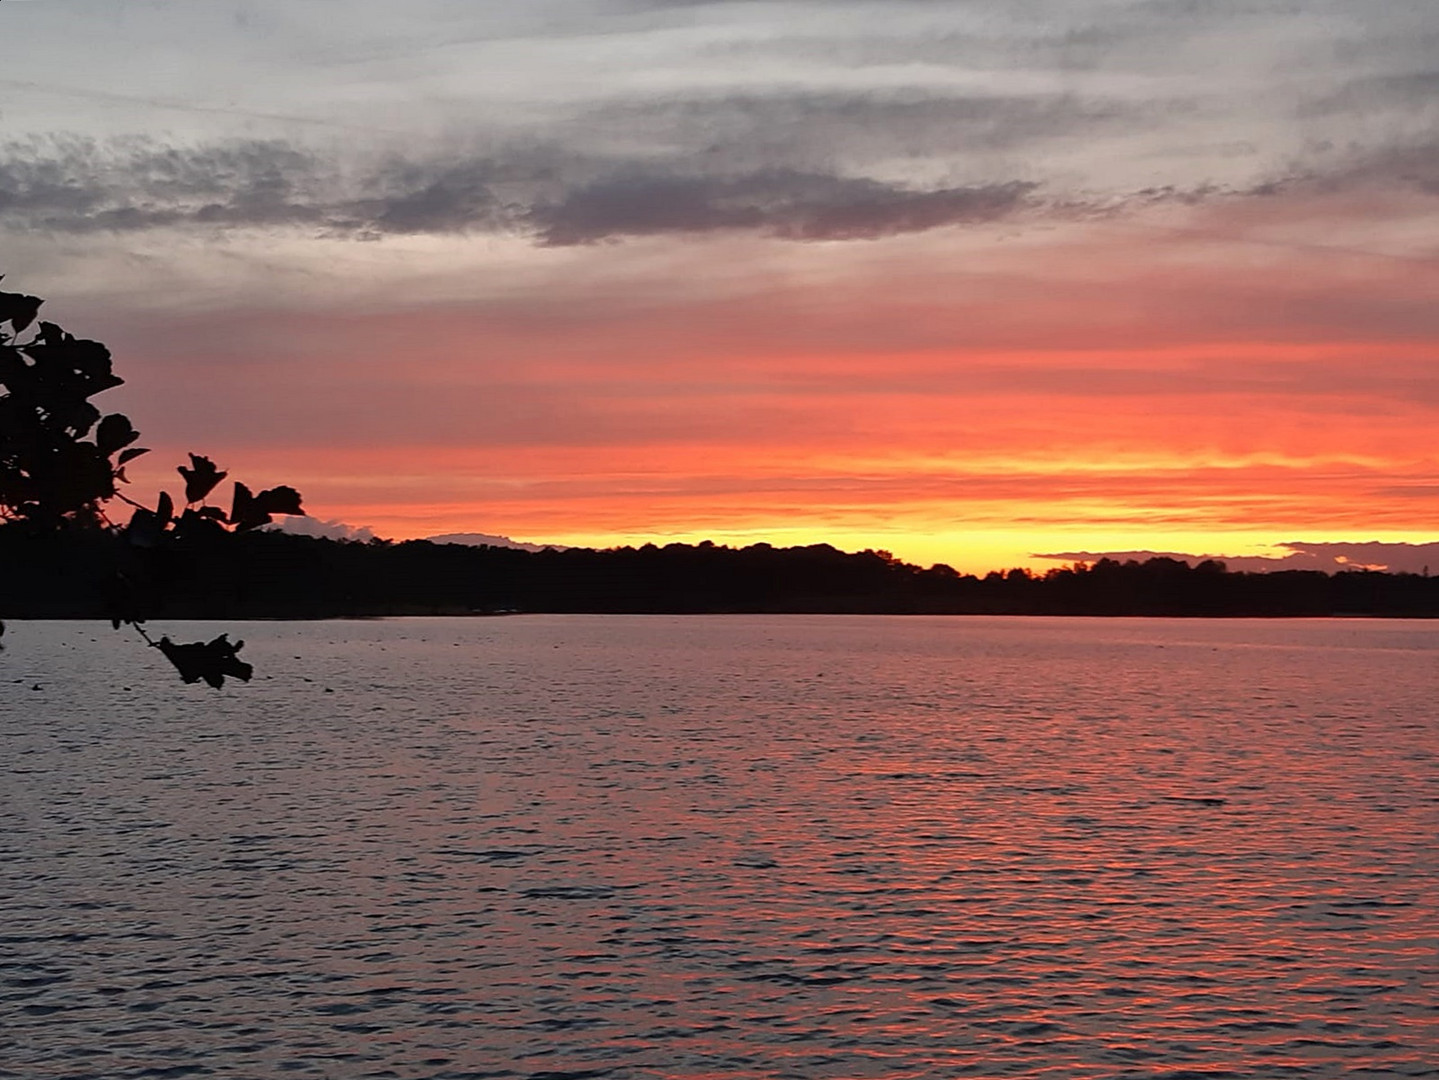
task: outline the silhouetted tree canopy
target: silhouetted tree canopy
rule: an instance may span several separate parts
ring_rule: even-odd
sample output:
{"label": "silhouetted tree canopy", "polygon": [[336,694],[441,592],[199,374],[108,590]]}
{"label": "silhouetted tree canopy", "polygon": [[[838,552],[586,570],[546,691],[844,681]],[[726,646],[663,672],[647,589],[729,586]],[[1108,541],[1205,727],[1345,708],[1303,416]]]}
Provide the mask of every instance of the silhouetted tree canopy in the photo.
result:
{"label": "silhouetted tree canopy", "polygon": [[33,325],[42,301],[32,296],[0,292],[0,481],[0,518],[51,531],[69,523],[96,524],[101,504],[114,497],[126,463],[147,451],[130,445],[139,437],[127,417],[117,413],[104,416],[89,399],[124,382],[113,374],[109,350],[97,342],[75,338],[52,323],[40,322],[26,341],[19,337]]}
{"label": "silhouetted tree canopy", "polygon": [[[207,561],[219,565],[225,555],[216,545],[271,522],[274,514],[303,514],[300,494],[285,485],[257,492],[235,481],[228,511],[205,502],[226,475],[208,458],[191,453],[189,465],[177,468],[185,485],[183,506],[177,506],[167,491],[150,508],[122,494],[126,464],[149,451],[135,445],[140,435],[123,413],[104,414],[90,399],[124,383],[113,372],[110,350],[98,342],[76,338],[52,323],[36,320],[43,300],[24,294],[0,292],[0,520],[10,546],[19,543],[25,555],[5,564],[9,579],[55,565],[53,556],[82,555],[62,566],[87,584],[115,628],[128,623],[173,663],[187,684],[202,680],[218,688],[227,676],[248,680],[253,669],[235,656],[243,642],[230,643],[224,634],[209,642],[187,644],[152,640],[142,624],[162,601],[158,590],[193,550],[205,549]],[[111,521],[106,508],[117,499],[133,509],[123,527]]]}

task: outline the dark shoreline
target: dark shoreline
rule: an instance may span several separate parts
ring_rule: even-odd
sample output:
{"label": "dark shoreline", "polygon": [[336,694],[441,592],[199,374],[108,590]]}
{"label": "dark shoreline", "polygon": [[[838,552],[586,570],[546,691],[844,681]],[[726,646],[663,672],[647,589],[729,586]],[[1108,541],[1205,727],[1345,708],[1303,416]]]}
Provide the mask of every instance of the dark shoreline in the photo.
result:
{"label": "dark shoreline", "polygon": [[1121,563],[1108,560],[1035,574],[1021,569],[967,576],[941,564],[924,569],[876,551],[846,553],[824,544],[780,549],[762,543],[739,549],[711,544],[532,551],[417,542],[354,543],[262,532],[155,548],[128,547],[120,535],[93,530],[39,537],[0,527],[0,618],[110,618],[115,611],[116,582],[124,582],[128,602],[144,618],[219,620],[417,617],[498,617],[508,614],[843,614],[1232,618],[1439,618],[1439,578],[1368,571],[1233,573],[1214,560],[1194,566],[1167,557]]}

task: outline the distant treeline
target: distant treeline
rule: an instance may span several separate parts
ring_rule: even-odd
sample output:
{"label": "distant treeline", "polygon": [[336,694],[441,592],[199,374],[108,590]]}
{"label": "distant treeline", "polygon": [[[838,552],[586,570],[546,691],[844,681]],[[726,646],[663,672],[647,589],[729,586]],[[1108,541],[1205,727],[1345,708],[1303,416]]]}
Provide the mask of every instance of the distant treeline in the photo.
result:
{"label": "distant treeline", "polygon": [[739,549],[710,544],[540,551],[438,544],[423,541],[355,543],[263,532],[170,545],[154,560],[113,533],[85,529],[38,537],[9,525],[0,528],[0,618],[110,617],[106,598],[118,576],[148,597],[147,614],[155,618],[297,618],[521,612],[580,613],[886,613],[1148,616],[1439,616],[1439,580],[1410,574],[1300,571],[1232,573],[1213,560],[1193,566],[1165,557],[1122,563],[1109,560],[1033,575],[1023,568],[973,577],[939,564],[926,570],[877,551],[846,553],[824,544],[780,549],[763,543]]}

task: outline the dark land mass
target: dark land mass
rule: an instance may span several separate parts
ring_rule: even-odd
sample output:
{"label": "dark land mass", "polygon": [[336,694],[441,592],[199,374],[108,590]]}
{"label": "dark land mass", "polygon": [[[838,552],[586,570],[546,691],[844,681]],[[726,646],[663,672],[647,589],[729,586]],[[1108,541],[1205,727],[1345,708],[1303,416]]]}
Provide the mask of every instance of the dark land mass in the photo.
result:
{"label": "dark land mass", "polygon": [[942,565],[924,569],[881,552],[844,553],[826,544],[779,549],[764,543],[736,549],[710,544],[532,551],[426,542],[343,542],[271,532],[196,537],[149,552],[117,532],[86,529],[37,536],[12,525],[0,528],[0,618],[111,618],[116,580],[145,599],[143,617],[182,619],[306,618],[509,613],[846,613],[1245,617],[1324,616],[1439,617],[1439,578],[1363,571],[1232,573],[1213,560],[1194,567],[1166,557],[1123,563],[1108,560],[1032,575],[1022,569],[971,577]]}

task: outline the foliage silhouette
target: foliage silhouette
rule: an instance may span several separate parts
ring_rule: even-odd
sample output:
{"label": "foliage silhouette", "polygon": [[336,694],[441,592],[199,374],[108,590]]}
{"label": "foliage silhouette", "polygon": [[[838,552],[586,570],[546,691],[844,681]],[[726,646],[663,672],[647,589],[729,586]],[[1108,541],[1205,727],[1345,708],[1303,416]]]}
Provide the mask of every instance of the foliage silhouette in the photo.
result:
{"label": "foliage silhouette", "polygon": [[[230,643],[224,634],[208,642],[175,643],[166,636],[153,641],[143,626],[165,583],[191,550],[204,548],[211,564],[224,557],[215,546],[271,522],[274,514],[303,515],[300,493],[284,485],[254,493],[244,483],[234,482],[229,512],[204,502],[227,475],[206,457],[190,453],[190,465],[177,468],[185,483],[184,506],[179,511],[169,493],[162,491],[151,509],[122,494],[127,464],[149,450],[135,445],[140,435],[123,413],[103,414],[89,399],[124,382],[114,374],[110,351],[99,342],[75,338],[51,322],[36,322],[43,300],[24,294],[0,292],[0,530],[32,544],[31,559],[10,566],[43,565],[44,550],[85,552],[85,558],[67,569],[85,568],[112,626],[132,625],[149,645],[167,657],[187,684],[202,681],[219,689],[227,676],[249,681],[253,668],[235,656],[244,642]],[[128,523],[119,527],[107,516],[106,507],[116,499],[134,508]],[[107,563],[110,571],[97,574],[97,566]]]}
{"label": "foliage silhouette", "polygon": [[[0,448],[0,519],[22,522],[40,530],[54,530],[71,523],[95,523],[100,505],[116,495],[116,482],[123,482],[123,451],[139,437],[126,417],[120,414],[102,415],[89,399],[124,382],[113,374],[109,350],[97,342],[76,339],[52,323],[41,322],[27,342],[18,339],[34,321],[42,301],[33,296],[0,292],[0,328],[8,322],[10,331],[0,330]],[[145,451],[137,447],[124,458],[126,463]]]}
{"label": "foliage silhouette", "polygon": [[236,654],[243,645],[243,641],[229,643],[227,634],[222,634],[208,643],[174,644],[167,635],[155,644],[177,669],[186,684],[203,680],[213,687],[222,688],[226,675],[249,682],[253,671],[252,666],[238,659]]}

